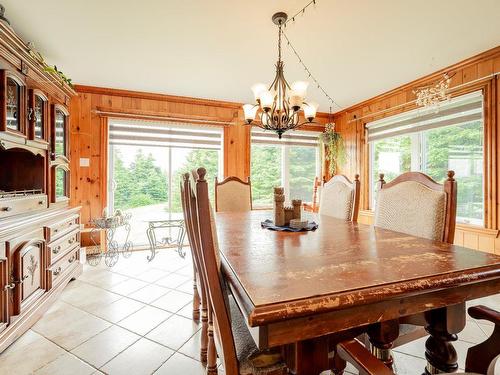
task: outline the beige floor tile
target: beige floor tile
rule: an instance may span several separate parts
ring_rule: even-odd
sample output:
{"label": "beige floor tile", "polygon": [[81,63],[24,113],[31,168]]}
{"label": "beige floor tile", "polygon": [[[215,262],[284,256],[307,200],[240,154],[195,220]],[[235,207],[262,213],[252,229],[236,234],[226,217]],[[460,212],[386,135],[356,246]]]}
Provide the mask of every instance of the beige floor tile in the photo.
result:
{"label": "beige floor tile", "polygon": [[39,334],[31,330],[29,330],[21,337],[1,354],[0,359],[0,374],[12,374],[12,370],[16,368],[16,374],[22,375],[26,374],[30,374],[35,370],[44,366],[67,352]]}
{"label": "beige floor tile", "polygon": [[44,315],[42,319],[37,322],[33,327],[34,331],[42,335],[67,350],[71,350],[93,336],[109,327],[112,324],[61,301],[58,301],[51,310]]}
{"label": "beige floor tile", "polygon": [[397,375],[414,375],[423,373],[427,363],[424,359],[401,353],[395,352],[394,355],[394,369]]}
{"label": "beige floor tile", "polygon": [[39,369],[34,372],[35,375],[65,375],[69,374],[74,375],[89,375],[94,373],[97,369],[82,361],[73,355],[69,353],[65,353],[57,358],[53,361],[43,367]]}
{"label": "beige floor tile", "polygon": [[193,305],[191,300],[191,303],[189,303],[181,309],[175,313],[178,315],[180,315],[187,318],[192,319],[193,315]]}
{"label": "beige floor tile", "polygon": [[85,283],[81,283],[76,287],[72,288],[69,290],[64,290],[61,296],[61,300],[74,306],[90,312],[97,308],[101,307],[102,305],[109,304],[123,297],[122,296],[92,285]]}
{"label": "beige floor tile", "polygon": [[174,289],[180,286],[190,280],[190,277],[188,276],[181,275],[176,273],[172,273],[167,276],[155,282],[157,283],[155,284],[169,288]]}
{"label": "beige floor tile", "polygon": [[185,276],[189,276],[191,279],[193,276],[193,268],[192,264],[190,264],[182,268],[175,271],[175,273],[180,274]]}
{"label": "beige floor tile", "polygon": [[97,368],[102,366],[128,347],[140,339],[140,336],[137,335],[118,326],[111,326],[111,327],[103,331],[72,350],[72,353]]}
{"label": "beige floor tile", "polygon": [[140,335],[144,335],[156,327],[161,323],[167,319],[171,317],[172,314],[163,310],[150,306],[146,306],[141,309],[119,322],[118,325],[119,325],[127,329]]}
{"label": "beige floor tile", "polygon": [[121,274],[111,272],[107,270],[98,276],[90,280],[82,280],[88,283],[108,290],[112,287],[126,281],[130,278]]}
{"label": "beige floor tile", "polygon": [[113,323],[116,323],[120,321],[139,310],[145,306],[145,304],[132,299],[126,297],[122,297],[122,298],[110,304],[99,306],[91,311],[92,314]]}
{"label": "beige floor tile", "polygon": [[170,312],[177,312],[189,303],[192,302],[193,296],[185,293],[179,292],[174,290],[155,300],[150,304],[154,306],[166,310]]}
{"label": "beige floor tile", "polygon": [[466,321],[466,327],[457,335],[460,340],[475,344],[485,341],[488,338],[476,321]]}
{"label": "beige floor tile", "polygon": [[178,349],[179,352],[192,358],[198,360],[200,360],[200,356],[201,330],[198,330],[187,342]]}
{"label": "beige floor tile", "polygon": [[179,353],[176,353],[163,364],[154,374],[157,375],[171,375],[176,374],[203,375],[206,371],[204,366],[200,362],[193,359],[185,356]]}
{"label": "beige floor tile", "polygon": [[173,353],[173,351],[149,340],[142,338],[117,356],[99,370],[111,375],[143,375],[149,375],[159,368]]}
{"label": "beige floor tile", "polygon": [[145,282],[140,280],[130,278],[128,280],[113,286],[109,287],[108,289],[113,292],[124,296],[127,296],[132,293],[148,285],[149,284]]}
{"label": "beige floor tile", "polygon": [[164,295],[170,291],[170,289],[166,288],[153,284],[149,284],[144,287],[130,294],[128,297],[139,301],[148,304],[159,298]]}
{"label": "beige floor tile", "polygon": [[151,268],[134,277],[142,281],[149,282],[147,283],[152,283],[158,280],[167,276],[170,272],[156,268]]}
{"label": "beige floor tile", "polygon": [[193,295],[194,293],[193,281],[192,278],[191,279],[176,288],[174,289],[182,292]]}
{"label": "beige floor tile", "polygon": [[148,333],[146,337],[170,348],[176,350],[186,343],[198,330],[200,326],[191,319],[189,319],[175,315],[170,318],[161,324],[149,333]]}

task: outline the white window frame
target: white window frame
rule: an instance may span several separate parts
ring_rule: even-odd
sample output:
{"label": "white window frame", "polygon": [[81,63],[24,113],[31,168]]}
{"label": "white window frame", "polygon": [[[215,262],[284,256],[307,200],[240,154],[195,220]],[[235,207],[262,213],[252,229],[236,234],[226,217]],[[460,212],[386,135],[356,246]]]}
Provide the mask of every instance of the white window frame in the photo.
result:
{"label": "white window frame", "polygon": [[[281,144],[281,145],[273,143],[265,144],[267,143],[260,143],[256,144],[251,141],[251,148],[255,145],[270,146],[277,147],[281,148],[281,186],[283,186],[285,191],[285,197],[286,201],[290,201],[290,181],[289,168],[290,164],[289,157],[289,152],[290,148],[295,147],[313,147],[311,146],[289,145],[285,143]],[[315,168],[317,177],[322,177],[322,164],[319,143],[317,144],[315,155]],[[315,135],[319,136],[320,132],[306,131],[293,131],[300,134]],[[254,207],[263,209],[272,207],[272,204],[255,204],[254,202]],[[311,195],[311,201],[312,199],[312,193]],[[310,203],[309,201],[306,203]]]}
{"label": "white window frame", "polygon": [[[425,149],[424,133],[428,130],[422,130],[417,132],[407,134],[411,139],[411,171],[422,171],[424,166],[426,165],[427,157]],[[376,196],[373,166],[375,165],[375,148],[373,144],[376,140],[368,143],[369,151],[369,196],[370,208],[373,212],[375,208]],[[457,217],[457,223],[469,224],[483,227],[485,223],[484,210],[483,211],[483,220],[476,219]],[[485,200],[486,197],[484,188],[485,186],[485,179],[483,174],[482,182],[483,190],[483,208],[486,203]],[[469,96],[471,97],[483,94],[479,92],[474,93],[463,95],[463,97]],[[393,116],[395,117],[402,116],[407,116],[412,112],[416,112],[417,110]],[[483,114],[482,120],[483,124],[483,139],[484,137],[484,112]],[[390,136],[383,139],[389,139],[396,136]],[[484,157],[484,150],[483,153],[483,163],[485,162]],[[448,125],[452,127],[456,125]],[[387,122],[387,119],[382,120]]]}

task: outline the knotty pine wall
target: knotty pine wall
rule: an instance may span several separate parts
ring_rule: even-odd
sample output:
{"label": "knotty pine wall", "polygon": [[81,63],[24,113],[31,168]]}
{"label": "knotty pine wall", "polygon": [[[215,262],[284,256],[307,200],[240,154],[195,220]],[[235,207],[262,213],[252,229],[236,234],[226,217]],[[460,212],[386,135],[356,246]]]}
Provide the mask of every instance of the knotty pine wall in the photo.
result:
{"label": "knotty pine wall", "polygon": [[[171,120],[180,122],[204,124],[229,123],[223,126],[223,156],[224,176],[237,176],[243,179],[250,175],[250,127],[243,124],[243,115],[240,103],[236,103],[130,91],[84,86],[76,86],[77,96],[72,99],[70,108],[71,206],[81,206],[82,223],[88,224],[89,220],[100,216],[107,203],[107,131],[109,118],[125,118],[162,121]],[[90,167],[80,167],[80,158],[90,158]],[[324,124],[327,120],[327,114],[318,113],[317,121]],[[323,126],[309,126],[305,129],[322,131]]]}
{"label": "knotty pine wall", "polygon": [[416,108],[414,103],[415,97],[413,89],[438,82],[444,73],[454,74],[451,82],[452,97],[479,90],[483,90],[485,101],[484,107],[485,121],[485,158],[484,167],[486,207],[485,216],[486,226],[482,228],[469,225],[457,225],[455,240],[456,244],[483,251],[500,253],[499,223],[500,219],[500,193],[498,185],[500,158],[499,150],[500,144],[500,81],[499,76],[491,77],[495,73],[500,72],[500,46],[490,50],[368,100],[364,101],[334,115],[337,130],[343,135],[348,155],[346,165],[339,167],[339,173],[343,173],[352,179],[356,173],[360,173],[361,187],[361,211],[359,221],[366,223],[373,223],[373,215],[369,201],[369,149],[365,139],[365,124],[378,119]]}

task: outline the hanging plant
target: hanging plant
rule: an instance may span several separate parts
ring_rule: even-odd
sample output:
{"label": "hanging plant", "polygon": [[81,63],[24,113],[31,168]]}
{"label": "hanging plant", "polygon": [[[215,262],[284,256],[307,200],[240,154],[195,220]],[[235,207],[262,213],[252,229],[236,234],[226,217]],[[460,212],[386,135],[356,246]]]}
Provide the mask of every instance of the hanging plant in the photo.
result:
{"label": "hanging plant", "polygon": [[346,155],[343,137],[339,132],[335,132],[335,123],[327,123],[325,129],[325,133],[320,134],[319,138],[322,151],[325,150],[325,160],[329,161],[329,166],[328,170],[330,175],[335,175],[337,165],[343,165],[346,161]]}

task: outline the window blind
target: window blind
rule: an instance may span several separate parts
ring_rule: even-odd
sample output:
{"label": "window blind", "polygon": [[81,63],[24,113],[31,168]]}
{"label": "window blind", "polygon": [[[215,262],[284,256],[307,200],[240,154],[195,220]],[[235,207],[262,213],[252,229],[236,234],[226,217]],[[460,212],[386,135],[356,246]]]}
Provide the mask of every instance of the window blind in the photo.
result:
{"label": "window blind", "polygon": [[222,149],[222,129],[214,126],[205,126],[164,122],[152,122],[128,120],[111,119],[109,127],[109,143],[113,145],[130,145],[187,148],[210,149]]}
{"label": "window blind", "polygon": [[290,131],[282,135],[282,139],[280,140],[275,132],[261,130],[259,129],[252,129],[251,134],[251,142],[256,144],[279,145],[299,146],[308,147],[318,147],[319,142],[318,140],[319,132],[305,131]]}
{"label": "window blind", "polygon": [[381,139],[433,129],[446,126],[464,124],[482,119],[483,115],[483,96],[481,91],[476,92],[457,97],[440,104],[439,111],[432,109],[417,109],[366,124],[368,142],[372,142]]}

